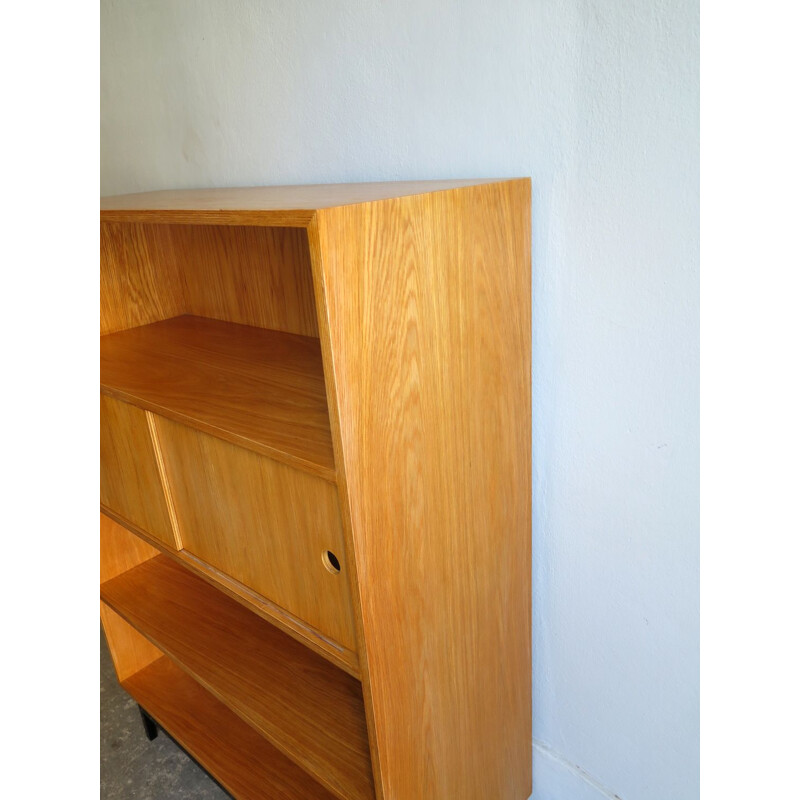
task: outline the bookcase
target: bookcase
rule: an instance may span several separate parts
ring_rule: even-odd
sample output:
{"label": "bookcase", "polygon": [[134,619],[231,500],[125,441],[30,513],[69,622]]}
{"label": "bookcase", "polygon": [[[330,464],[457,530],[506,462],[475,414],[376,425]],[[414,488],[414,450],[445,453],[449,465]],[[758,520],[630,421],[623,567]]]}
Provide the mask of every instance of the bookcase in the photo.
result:
{"label": "bookcase", "polygon": [[525,800],[531,792],[531,549],[530,181],[515,179],[168,191],[104,198],[101,202],[100,578],[102,623],[119,680],[126,691],[236,798],[375,800]]}

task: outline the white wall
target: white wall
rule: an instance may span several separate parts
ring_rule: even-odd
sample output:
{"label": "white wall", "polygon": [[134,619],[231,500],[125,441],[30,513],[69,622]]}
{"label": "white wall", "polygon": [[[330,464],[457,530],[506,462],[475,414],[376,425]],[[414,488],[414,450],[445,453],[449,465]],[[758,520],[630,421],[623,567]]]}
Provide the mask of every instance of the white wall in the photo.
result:
{"label": "white wall", "polygon": [[408,2],[280,0],[104,0],[102,4],[102,191],[107,194],[163,188],[366,180],[530,175],[533,179],[534,371],[534,799],[539,800],[594,800],[615,794],[624,800],[681,800],[698,797],[698,0],[412,0]]}

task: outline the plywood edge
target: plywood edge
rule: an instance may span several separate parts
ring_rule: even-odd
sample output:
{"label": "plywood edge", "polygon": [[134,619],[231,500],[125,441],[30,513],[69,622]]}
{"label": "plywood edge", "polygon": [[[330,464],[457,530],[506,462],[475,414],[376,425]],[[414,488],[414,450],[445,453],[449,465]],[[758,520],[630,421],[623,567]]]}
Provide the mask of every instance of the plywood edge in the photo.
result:
{"label": "plywood edge", "polygon": [[247,226],[260,227],[290,227],[303,228],[307,226],[313,216],[313,210],[302,209],[243,211],[159,209],[119,209],[109,208],[100,210],[100,223],[134,223],[157,224],[206,225]]}
{"label": "plywood edge", "polygon": [[360,677],[362,686],[372,764],[376,800],[384,800],[380,763],[380,750],[377,745],[376,727],[371,696],[368,660],[364,633],[360,586],[355,548],[352,533],[352,526],[347,479],[341,443],[339,408],[337,403],[336,376],[331,343],[323,263],[323,254],[317,214],[308,226],[308,234],[314,287],[327,399],[336,469],[336,479],[345,555],[347,559],[352,611],[353,615]]}

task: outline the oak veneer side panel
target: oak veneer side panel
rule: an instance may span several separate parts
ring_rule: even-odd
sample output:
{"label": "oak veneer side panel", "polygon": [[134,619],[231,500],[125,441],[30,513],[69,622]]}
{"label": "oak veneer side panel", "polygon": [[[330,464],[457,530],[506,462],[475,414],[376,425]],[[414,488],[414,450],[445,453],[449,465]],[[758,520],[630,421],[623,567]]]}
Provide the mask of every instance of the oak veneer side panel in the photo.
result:
{"label": "oak veneer side panel", "polygon": [[344,522],[352,541],[364,646],[361,668],[383,796],[392,800],[503,797],[525,799],[531,792],[530,508],[530,182],[526,179],[318,212],[321,282],[324,293],[330,366],[327,376],[335,396],[334,448],[341,448],[341,480],[349,510]]}

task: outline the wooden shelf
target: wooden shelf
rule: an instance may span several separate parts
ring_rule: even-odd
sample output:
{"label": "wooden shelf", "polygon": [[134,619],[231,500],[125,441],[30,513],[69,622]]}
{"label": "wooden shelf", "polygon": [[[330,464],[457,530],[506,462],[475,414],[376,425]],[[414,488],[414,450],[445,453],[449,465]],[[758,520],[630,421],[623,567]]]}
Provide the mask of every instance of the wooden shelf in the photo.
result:
{"label": "wooden shelf", "polygon": [[320,346],[318,339],[200,317],[184,315],[101,337],[101,392],[331,480],[336,479]]}
{"label": "wooden shelf", "polygon": [[201,684],[296,763],[343,800],[374,799],[374,792],[361,683],[161,554],[101,584],[101,599],[195,678]]}
{"label": "wooden shelf", "polygon": [[288,759],[258,733],[165,656],[122,682],[122,686],[189,754],[200,762],[228,791],[241,800],[262,800],[266,797],[276,800],[334,800],[334,796]]}

